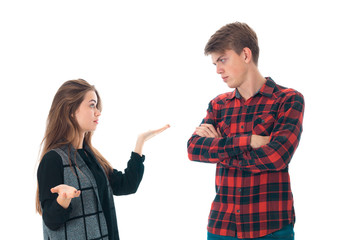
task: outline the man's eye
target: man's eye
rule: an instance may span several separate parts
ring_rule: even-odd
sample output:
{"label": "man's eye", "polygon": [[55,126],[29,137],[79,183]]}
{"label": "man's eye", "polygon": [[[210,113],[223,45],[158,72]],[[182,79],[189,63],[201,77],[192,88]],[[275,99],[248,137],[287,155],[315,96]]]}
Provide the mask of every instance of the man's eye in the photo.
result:
{"label": "man's eye", "polygon": [[224,63],[225,61],[225,59],[220,59],[220,62]]}

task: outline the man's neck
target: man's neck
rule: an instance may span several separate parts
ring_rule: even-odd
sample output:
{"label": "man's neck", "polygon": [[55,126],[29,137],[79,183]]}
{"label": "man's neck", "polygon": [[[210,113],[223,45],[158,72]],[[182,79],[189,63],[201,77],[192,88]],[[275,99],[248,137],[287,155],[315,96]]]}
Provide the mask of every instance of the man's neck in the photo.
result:
{"label": "man's neck", "polygon": [[249,72],[248,75],[247,79],[241,86],[237,87],[237,89],[240,94],[245,101],[247,100],[256,94],[261,88],[264,84],[265,84],[266,80],[260,73],[257,69],[256,70]]}

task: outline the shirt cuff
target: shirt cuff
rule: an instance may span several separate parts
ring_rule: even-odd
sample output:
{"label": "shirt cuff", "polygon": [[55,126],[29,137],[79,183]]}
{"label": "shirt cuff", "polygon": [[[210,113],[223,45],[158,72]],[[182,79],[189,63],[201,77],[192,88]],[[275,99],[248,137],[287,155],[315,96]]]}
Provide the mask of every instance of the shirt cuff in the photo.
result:
{"label": "shirt cuff", "polygon": [[[251,149],[250,143],[251,141],[251,134],[245,134],[234,138],[234,146],[236,146],[238,147],[241,152],[250,151]],[[237,147],[233,147],[235,148]]]}
{"label": "shirt cuff", "polygon": [[242,134],[244,135],[228,138],[224,145],[223,149],[219,149],[218,156],[219,160],[221,161],[238,156],[238,155],[250,150],[250,146],[251,134]]}
{"label": "shirt cuff", "polygon": [[134,152],[132,152],[131,155],[131,160],[135,160],[143,162],[145,161],[145,155],[140,156],[138,153]]}
{"label": "shirt cuff", "polygon": [[52,204],[52,210],[53,210],[55,214],[69,214],[72,210],[72,204],[70,203],[67,209],[64,208],[58,203],[56,199],[55,198]]}

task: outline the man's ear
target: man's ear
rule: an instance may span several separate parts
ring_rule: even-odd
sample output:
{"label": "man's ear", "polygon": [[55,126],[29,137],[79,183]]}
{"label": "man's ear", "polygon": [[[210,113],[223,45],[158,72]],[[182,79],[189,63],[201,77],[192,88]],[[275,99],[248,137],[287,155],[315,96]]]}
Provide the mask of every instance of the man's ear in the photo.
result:
{"label": "man's ear", "polygon": [[250,63],[252,59],[252,54],[251,50],[247,47],[246,46],[243,50],[244,61],[247,63]]}

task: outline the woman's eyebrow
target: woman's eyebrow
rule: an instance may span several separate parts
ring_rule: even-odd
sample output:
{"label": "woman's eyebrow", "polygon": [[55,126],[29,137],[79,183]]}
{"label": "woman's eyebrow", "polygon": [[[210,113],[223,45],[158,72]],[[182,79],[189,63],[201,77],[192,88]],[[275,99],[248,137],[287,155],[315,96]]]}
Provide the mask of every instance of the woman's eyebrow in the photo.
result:
{"label": "woman's eyebrow", "polygon": [[88,102],[92,102],[96,103],[96,100],[92,99]]}

